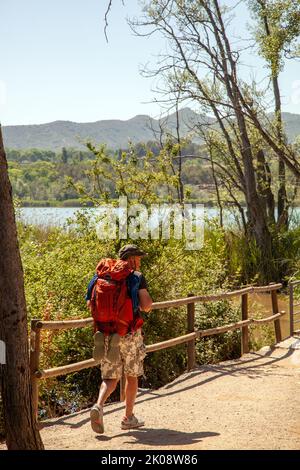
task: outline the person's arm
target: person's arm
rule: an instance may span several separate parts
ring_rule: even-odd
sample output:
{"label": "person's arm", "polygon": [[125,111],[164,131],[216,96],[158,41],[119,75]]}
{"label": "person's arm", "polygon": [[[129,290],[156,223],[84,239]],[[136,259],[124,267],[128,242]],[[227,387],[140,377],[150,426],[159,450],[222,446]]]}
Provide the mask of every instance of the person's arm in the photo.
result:
{"label": "person's arm", "polygon": [[148,289],[147,283],[145,278],[141,273],[141,278],[138,292],[139,300],[139,306],[141,310],[142,311],[146,312],[150,312],[153,303],[150,295],[147,289]]}
{"label": "person's arm", "polygon": [[91,306],[91,301],[92,291],[96,281],[98,277],[96,273],[91,280],[88,285],[87,291],[85,299],[87,303],[87,306],[90,310]]}
{"label": "person's arm", "polygon": [[150,295],[147,289],[139,289],[138,293],[139,297],[139,304],[141,311],[148,312],[150,312],[152,307],[152,303],[153,303]]}

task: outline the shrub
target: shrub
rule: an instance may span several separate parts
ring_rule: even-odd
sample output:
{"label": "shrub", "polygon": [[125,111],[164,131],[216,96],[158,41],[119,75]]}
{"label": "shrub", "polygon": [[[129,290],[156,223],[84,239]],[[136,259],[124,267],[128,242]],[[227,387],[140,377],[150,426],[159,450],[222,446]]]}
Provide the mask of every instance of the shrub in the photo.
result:
{"label": "shrub", "polygon": [[[19,225],[19,234],[25,277],[25,285],[28,310],[28,319],[57,320],[85,318],[91,316],[85,305],[86,287],[100,258],[108,256],[115,257],[121,244],[132,241],[111,240],[103,241],[99,240],[88,217],[81,215],[77,219],[77,225],[73,225],[67,230],[35,227]],[[143,260],[142,270],[147,280],[149,291],[154,301],[169,300],[184,297],[191,293],[198,295],[228,290],[237,279],[238,275],[228,280],[228,256],[225,232],[215,226],[208,225],[205,234],[205,243],[202,249],[197,252],[186,250],[184,240],[143,240],[139,245],[150,255]],[[97,397],[100,380],[100,373],[98,367],[41,382],[40,416],[51,416],[77,410],[94,401]],[[91,327],[62,331],[41,331],[41,368],[49,368],[89,359],[92,355],[93,340]],[[145,376],[140,383],[145,387],[156,388],[169,382],[183,372],[186,367],[186,344],[149,354],[145,361]],[[144,332],[147,345],[185,334],[187,327],[186,307],[176,309],[156,310],[145,316]],[[197,360],[200,364],[218,361],[239,356],[240,342],[239,332],[232,332],[197,341]],[[235,321],[239,318],[239,311],[226,302],[197,304],[196,313],[196,328],[210,328]]]}

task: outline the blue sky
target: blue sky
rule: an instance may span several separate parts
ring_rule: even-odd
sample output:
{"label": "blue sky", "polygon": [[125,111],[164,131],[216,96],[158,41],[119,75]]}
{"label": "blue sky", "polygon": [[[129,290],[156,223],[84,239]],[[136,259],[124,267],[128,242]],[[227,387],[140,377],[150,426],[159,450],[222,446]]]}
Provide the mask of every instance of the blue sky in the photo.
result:
{"label": "blue sky", "polygon": [[[142,65],[149,61],[155,62],[155,55],[164,49],[164,41],[157,36],[148,39],[135,37],[126,22],[126,15],[131,17],[139,12],[138,0],[125,0],[125,8],[120,0],[114,0],[108,27],[109,42],[106,43],[103,30],[104,24],[104,14],[109,0],[1,0],[0,11],[1,19],[0,42],[1,63],[0,84],[0,118],[2,125],[25,124],[36,124],[58,120],[69,120],[79,122],[90,122],[105,119],[128,119],[138,114],[149,114],[156,118],[159,114],[158,104],[143,104],[154,99],[154,94],[151,89],[154,85],[153,79],[146,79],[138,73]],[[289,64],[281,78],[283,94],[284,110],[300,113],[300,66],[298,62]],[[238,34],[242,27],[241,18],[246,19],[244,8],[240,7],[240,18],[234,22]],[[261,64],[249,57],[249,64],[254,65],[253,73],[261,74]]]}

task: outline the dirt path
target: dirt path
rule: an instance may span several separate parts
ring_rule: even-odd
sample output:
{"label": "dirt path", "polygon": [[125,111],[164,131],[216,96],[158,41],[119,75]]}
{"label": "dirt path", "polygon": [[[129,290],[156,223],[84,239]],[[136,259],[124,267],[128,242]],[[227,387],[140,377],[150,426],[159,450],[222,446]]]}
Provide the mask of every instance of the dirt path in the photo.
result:
{"label": "dirt path", "polygon": [[105,435],[95,435],[90,427],[88,410],[73,415],[47,421],[43,426],[41,433],[46,449],[125,449],[129,450],[142,449],[150,450],[165,449],[300,449],[300,338],[290,338],[273,350],[265,348],[259,352],[245,355],[242,359],[224,362],[217,365],[200,367],[181,376],[173,382],[155,392],[140,391],[135,411],[137,416],[146,420],[145,427],[130,432],[120,430],[120,424],[124,407],[121,403],[105,406]]}

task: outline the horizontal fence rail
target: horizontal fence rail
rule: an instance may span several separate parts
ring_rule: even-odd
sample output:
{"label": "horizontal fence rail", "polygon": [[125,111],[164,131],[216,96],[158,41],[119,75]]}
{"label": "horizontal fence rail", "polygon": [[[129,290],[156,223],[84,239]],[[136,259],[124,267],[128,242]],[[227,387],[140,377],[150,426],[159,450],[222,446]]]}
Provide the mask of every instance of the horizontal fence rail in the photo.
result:
{"label": "horizontal fence rail", "polygon": [[[152,310],[175,308],[187,305],[187,327],[188,333],[182,336],[170,339],[157,343],[146,346],[146,352],[149,353],[173,347],[182,344],[187,343],[188,362],[188,370],[191,370],[195,364],[195,343],[196,339],[216,335],[235,330],[240,329],[242,333],[241,345],[242,349],[242,354],[249,352],[249,326],[267,324],[265,323],[274,322],[276,342],[282,341],[280,322],[280,318],[286,313],[283,311],[279,312],[278,307],[277,291],[283,286],[279,284],[272,283],[267,286],[258,287],[252,286],[229,292],[211,295],[206,295],[196,296],[192,294],[188,297],[176,300],[157,302],[152,305]],[[33,403],[36,415],[38,410],[38,402],[39,380],[68,374],[99,365],[100,361],[95,361],[93,358],[75,363],[44,370],[39,370],[40,346],[40,338],[41,330],[66,330],[76,328],[88,327],[94,323],[92,318],[77,320],[51,321],[32,320],[31,327],[30,366],[31,367],[32,393]],[[241,297],[242,316],[242,320],[231,324],[203,330],[195,330],[195,304],[202,302],[212,302],[230,299],[234,297]],[[248,318],[248,295],[254,293],[270,293],[272,301],[272,315],[266,318],[260,319]],[[124,397],[124,383],[121,383],[121,393],[123,399]]]}
{"label": "horizontal fence rail", "polygon": [[[208,302],[224,300],[243,295],[244,294],[249,294],[276,291],[282,287],[282,284],[272,284],[268,286],[256,287],[249,287],[235,291],[227,292],[218,294],[210,295],[193,296],[176,300],[159,302],[153,303],[152,310],[175,308],[185,305],[202,302]],[[76,320],[50,321],[32,320],[36,322],[36,327],[40,329],[55,330],[63,330],[89,326],[93,324],[93,318],[86,318],[88,319]]]}

